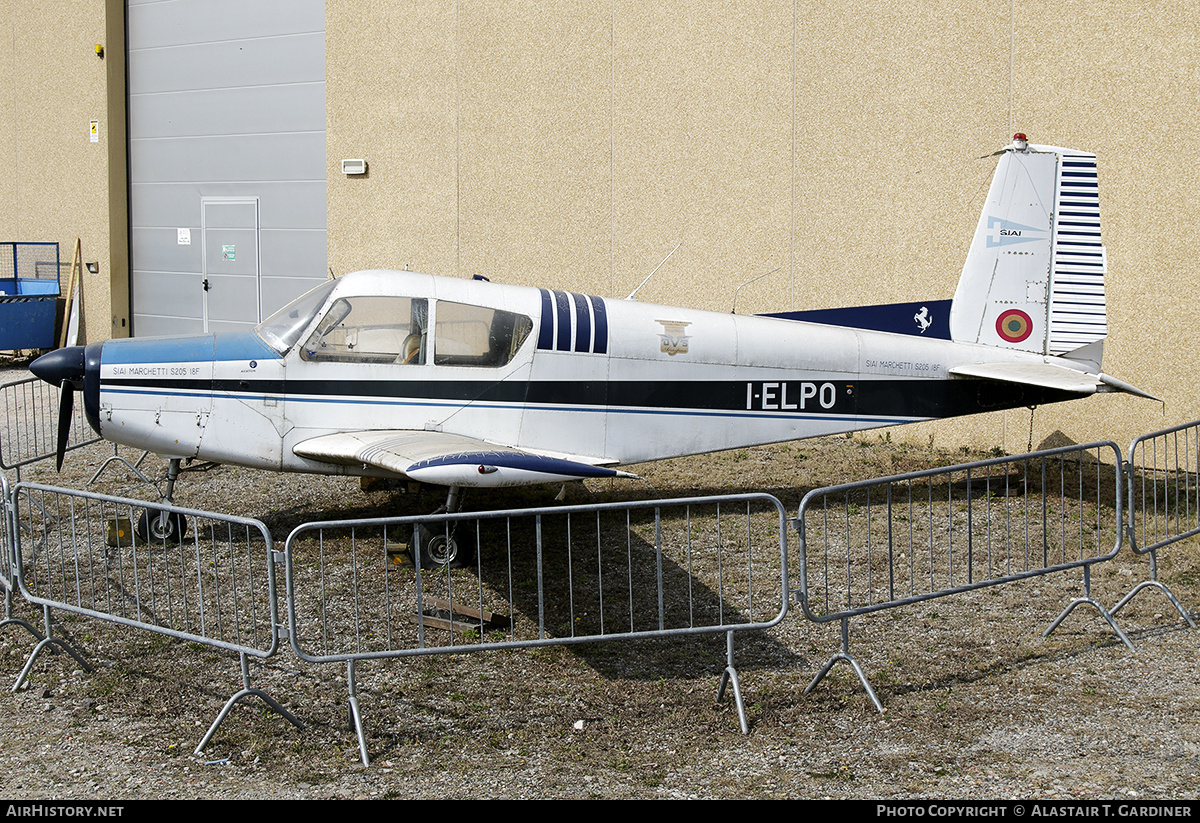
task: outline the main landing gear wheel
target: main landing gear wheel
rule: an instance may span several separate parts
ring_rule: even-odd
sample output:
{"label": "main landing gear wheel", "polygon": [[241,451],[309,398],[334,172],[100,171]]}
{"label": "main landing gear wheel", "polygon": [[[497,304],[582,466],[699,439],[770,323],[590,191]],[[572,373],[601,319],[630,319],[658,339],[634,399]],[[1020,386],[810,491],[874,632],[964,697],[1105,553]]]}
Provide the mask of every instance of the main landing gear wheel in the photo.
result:
{"label": "main landing gear wheel", "polygon": [[423,524],[416,527],[420,550],[421,569],[428,570],[446,567],[459,568],[467,566],[475,556],[474,535],[466,524],[460,526],[452,525],[448,528],[443,524],[439,524],[432,530]]}
{"label": "main landing gear wheel", "polygon": [[187,520],[184,514],[157,509],[147,509],[142,512],[138,519],[137,527],[137,535],[144,543],[153,544],[175,544],[181,542],[187,530]]}

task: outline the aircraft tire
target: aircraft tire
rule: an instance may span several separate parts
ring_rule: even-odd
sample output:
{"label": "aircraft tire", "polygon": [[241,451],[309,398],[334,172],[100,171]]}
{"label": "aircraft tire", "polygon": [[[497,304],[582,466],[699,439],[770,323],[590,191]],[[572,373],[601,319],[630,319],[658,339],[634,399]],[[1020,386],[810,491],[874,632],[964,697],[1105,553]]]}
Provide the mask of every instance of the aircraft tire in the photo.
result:
{"label": "aircraft tire", "polygon": [[421,568],[427,570],[445,568],[461,568],[467,566],[475,556],[474,534],[465,524],[451,529],[448,542],[445,526],[439,524],[433,531],[422,524],[417,528],[421,551]]}
{"label": "aircraft tire", "polygon": [[137,535],[145,544],[176,544],[181,542],[187,530],[187,519],[183,514],[157,509],[145,509],[139,516],[137,524]]}

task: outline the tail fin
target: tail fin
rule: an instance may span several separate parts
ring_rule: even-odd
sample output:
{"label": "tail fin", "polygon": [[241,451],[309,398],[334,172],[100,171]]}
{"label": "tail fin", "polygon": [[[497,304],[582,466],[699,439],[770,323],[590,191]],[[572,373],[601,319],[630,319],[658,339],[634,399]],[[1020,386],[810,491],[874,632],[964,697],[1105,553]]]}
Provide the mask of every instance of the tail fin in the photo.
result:
{"label": "tail fin", "polygon": [[1058,356],[1103,339],[1107,332],[1104,284],[1106,253],[1101,241],[1096,155],[1055,147],[1029,145],[1020,133],[1002,152],[949,313],[951,339]]}

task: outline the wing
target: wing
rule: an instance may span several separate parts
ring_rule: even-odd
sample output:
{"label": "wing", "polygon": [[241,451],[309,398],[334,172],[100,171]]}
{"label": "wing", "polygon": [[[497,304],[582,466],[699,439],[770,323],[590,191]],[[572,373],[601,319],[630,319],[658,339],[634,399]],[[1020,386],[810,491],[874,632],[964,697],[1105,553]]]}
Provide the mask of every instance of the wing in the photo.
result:
{"label": "wing", "polygon": [[440,432],[412,430],[346,432],[317,437],[297,444],[292,450],[299,456],[329,463],[372,466],[425,483],[453,486],[489,487],[524,485],[599,477],[637,477],[629,473],[599,465],[600,459],[569,455],[551,456],[488,443],[470,437]]}

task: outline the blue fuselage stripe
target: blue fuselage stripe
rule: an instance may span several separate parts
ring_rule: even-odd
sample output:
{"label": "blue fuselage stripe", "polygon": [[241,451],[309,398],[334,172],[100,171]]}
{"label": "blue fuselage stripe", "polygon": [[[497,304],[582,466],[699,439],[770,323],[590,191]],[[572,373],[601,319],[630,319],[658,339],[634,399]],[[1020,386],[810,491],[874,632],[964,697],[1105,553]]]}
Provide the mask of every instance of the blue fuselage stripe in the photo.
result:
{"label": "blue fuselage stripe", "polygon": [[592,296],[589,299],[592,305],[593,314],[595,319],[595,338],[593,350],[595,354],[603,354],[607,353],[608,332],[605,302],[602,298]]}
{"label": "blue fuselage stripe", "polygon": [[572,293],[571,297],[575,306],[576,326],[574,351],[579,352],[589,352],[591,348],[591,326],[587,299],[582,294]]}
{"label": "blue fuselage stripe", "polygon": [[557,336],[555,347],[557,351],[567,351],[571,349],[570,340],[571,328],[569,299],[565,292],[555,290],[554,294],[557,310]]}
{"label": "blue fuselage stripe", "polygon": [[548,350],[553,349],[554,331],[554,319],[553,302],[550,292],[545,289],[540,289],[541,303],[541,320],[537,345],[537,349]]}

